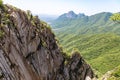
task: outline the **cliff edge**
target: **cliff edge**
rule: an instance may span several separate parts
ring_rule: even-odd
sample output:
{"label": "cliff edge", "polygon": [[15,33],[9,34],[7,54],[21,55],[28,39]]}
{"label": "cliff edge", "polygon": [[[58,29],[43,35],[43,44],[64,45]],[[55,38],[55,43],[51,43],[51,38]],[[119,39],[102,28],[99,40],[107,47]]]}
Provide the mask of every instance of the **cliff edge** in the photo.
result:
{"label": "cliff edge", "polygon": [[1,6],[0,7],[0,80],[92,80],[89,78],[93,78],[93,72],[89,65],[87,64],[78,52],[74,52],[72,56],[68,59],[67,60],[66,56],[58,45],[54,35],[51,30],[46,23],[40,20],[39,20],[37,16],[33,16],[29,11],[26,12],[19,9],[10,5],[3,5]]}

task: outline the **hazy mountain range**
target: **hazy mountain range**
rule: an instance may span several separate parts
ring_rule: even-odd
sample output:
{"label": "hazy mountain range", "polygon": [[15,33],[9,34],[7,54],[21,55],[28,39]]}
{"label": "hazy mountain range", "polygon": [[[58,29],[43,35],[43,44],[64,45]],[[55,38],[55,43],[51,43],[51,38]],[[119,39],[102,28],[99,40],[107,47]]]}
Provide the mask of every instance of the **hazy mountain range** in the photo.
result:
{"label": "hazy mountain range", "polygon": [[58,15],[54,15],[42,14],[38,14],[39,18],[44,21],[48,23],[49,24],[53,21],[58,18]]}

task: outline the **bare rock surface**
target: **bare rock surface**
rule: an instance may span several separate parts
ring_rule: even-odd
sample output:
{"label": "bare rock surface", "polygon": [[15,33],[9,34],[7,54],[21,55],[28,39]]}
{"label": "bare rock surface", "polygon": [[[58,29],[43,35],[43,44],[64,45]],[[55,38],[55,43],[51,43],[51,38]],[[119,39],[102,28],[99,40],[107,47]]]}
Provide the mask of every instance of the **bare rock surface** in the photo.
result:
{"label": "bare rock surface", "polygon": [[21,10],[14,7],[10,5],[3,5],[5,6],[0,6],[0,80],[87,80],[88,76],[90,79],[93,78],[93,72],[89,65],[87,64],[81,56],[80,53],[76,52],[68,59],[66,59],[66,56],[58,45],[56,38],[55,40],[55,35],[53,34],[51,30],[46,23],[40,20],[39,20],[37,16],[32,16],[29,11],[27,12]]}

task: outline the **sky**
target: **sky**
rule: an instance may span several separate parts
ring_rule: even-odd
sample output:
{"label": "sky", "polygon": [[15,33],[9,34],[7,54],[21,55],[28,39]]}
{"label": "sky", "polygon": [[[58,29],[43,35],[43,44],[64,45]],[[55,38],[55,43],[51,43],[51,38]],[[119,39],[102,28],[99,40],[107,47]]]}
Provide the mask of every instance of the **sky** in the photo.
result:
{"label": "sky", "polygon": [[5,3],[13,5],[21,9],[25,10],[29,10],[34,14],[41,14],[56,15],[60,15],[64,13],[68,13],[67,12],[72,10],[73,11],[78,14],[79,13],[85,13],[87,15],[91,15],[102,12],[111,12],[113,13],[120,12],[120,0],[3,0],[4,3],[7,4]]}

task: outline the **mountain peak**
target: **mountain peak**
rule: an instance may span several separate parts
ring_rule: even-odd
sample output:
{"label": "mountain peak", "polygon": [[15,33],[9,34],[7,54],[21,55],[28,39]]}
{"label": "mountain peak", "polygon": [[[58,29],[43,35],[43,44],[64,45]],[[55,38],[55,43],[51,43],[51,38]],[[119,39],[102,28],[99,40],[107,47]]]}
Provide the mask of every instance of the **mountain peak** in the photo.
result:
{"label": "mountain peak", "polygon": [[69,11],[66,15],[67,18],[76,18],[77,17],[77,13],[76,15],[73,11]]}
{"label": "mountain peak", "polygon": [[73,11],[69,11],[68,14],[75,14],[75,12]]}
{"label": "mountain peak", "polygon": [[83,13],[79,13],[78,16],[80,18],[84,17],[86,15]]}
{"label": "mountain peak", "polygon": [[65,13],[58,18],[67,18],[72,19],[77,17],[77,14],[72,11],[67,12],[69,13]]}
{"label": "mountain peak", "polygon": [[67,13],[65,13],[58,17],[60,18],[57,19],[69,19],[82,18],[86,16],[84,13],[82,13],[76,14],[74,11],[70,11]]}

